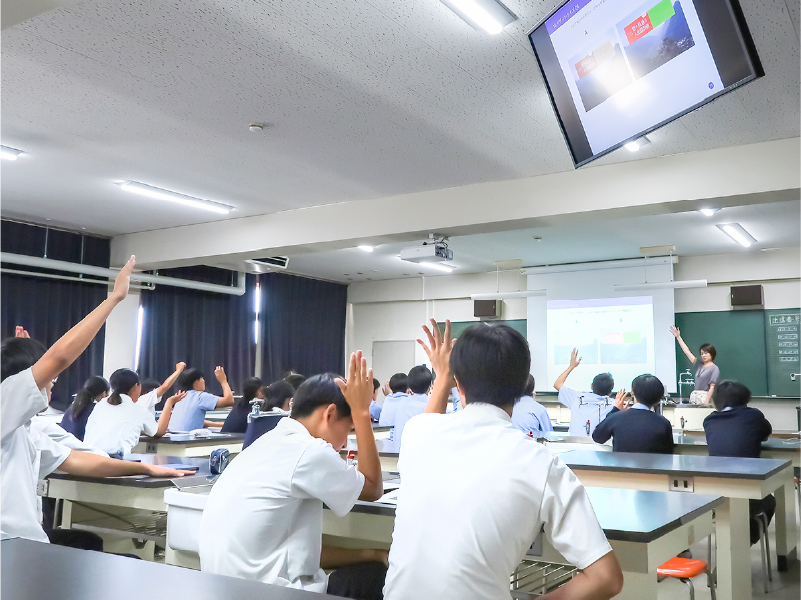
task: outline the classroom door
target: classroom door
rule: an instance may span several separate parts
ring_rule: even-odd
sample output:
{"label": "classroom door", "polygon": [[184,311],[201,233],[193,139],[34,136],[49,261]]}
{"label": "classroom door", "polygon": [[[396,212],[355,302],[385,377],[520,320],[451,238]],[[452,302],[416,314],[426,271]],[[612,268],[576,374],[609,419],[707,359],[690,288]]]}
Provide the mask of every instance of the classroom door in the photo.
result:
{"label": "classroom door", "polygon": [[[415,366],[415,340],[407,341],[374,341],[372,347],[372,360],[371,364],[376,378],[383,384],[395,373],[408,373],[411,368]],[[379,393],[379,399],[384,397]]]}

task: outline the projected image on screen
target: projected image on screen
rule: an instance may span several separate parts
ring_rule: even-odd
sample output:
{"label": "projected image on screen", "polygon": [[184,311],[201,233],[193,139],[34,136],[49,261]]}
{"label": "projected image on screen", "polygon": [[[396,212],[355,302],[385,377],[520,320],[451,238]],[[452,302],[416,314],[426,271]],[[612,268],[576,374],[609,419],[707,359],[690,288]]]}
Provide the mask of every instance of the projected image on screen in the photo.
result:
{"label": "projected image on screen", "polygon": [[654,343],[653,300],[651,296],[640,297],[612,298],[571,301],[547,301],[547,353],[549,382],[553,383],[568,366],[572,349],[576,347],[582,359],[581,364],[570,376],[567,385],[576,390],[589,391],[592,379],[600,372],[611,372],[618,388],[629,388],[633,378],[644,373],[654,373]]}
{"label": "projected image on screen", "polygon": [[617,42],[614,30],[610,29],[602,38],[595,41],[569,60],[574,80],[586,112],[591,110],[634,81],[628,69],[620,46]]}

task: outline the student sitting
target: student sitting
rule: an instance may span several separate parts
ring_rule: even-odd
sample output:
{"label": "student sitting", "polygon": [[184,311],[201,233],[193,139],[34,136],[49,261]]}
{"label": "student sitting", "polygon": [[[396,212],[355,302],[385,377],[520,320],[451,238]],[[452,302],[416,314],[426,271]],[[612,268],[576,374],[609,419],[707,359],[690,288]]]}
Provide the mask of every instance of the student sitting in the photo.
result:
{"label": "student sitting", "polygon": [[[120,461],[90,453],[70,449],[38,431],[30,423],[32,417],[46,408],[52,387],[59,374],[73,363],[89,344],[102,326],[115,306],[126,297],[134,261],[133,256],[116,278],[113,291],[96,309],[63,336],[48,350],[41,344],[25,335],[5,340],[0,348],[0,458],[0,535],[48,542],[48,536],[40,524],[36,489],[38,480],[46,477],[56,469],[73,475],[99,477],[144,474],[152,476],[179,477],[188,473],[149,464]],[[85,532],[58,529],[53,535],[53,540],[64,545],[84,546]]]}
{"label": "student sitting", "polygon": [[377,403],[377,399],[378,391],[381,387],[381,383],[375,377],[373,380],[373,386],[374,388],[371,400],[370,408],[370,412],[371,418],[374,422],[378,422],[380,419],[380,415],[382,410],[382,406]]}
{"label": "student sitting", "polygon": [[553,431],[553,425],[545,407],[535,400],[535,381],[533,376],[529,375],[522,396],[514,406],[512,417],[512,424],[518,429],[530,437],[536,438],[547,432]]}
{"label": "student sitting", "polygon": [[[769,438],[772,431],[771,424],[758,409],[746,406],[751,398],[751,392],[745,385],[732,381],[723,381],[716,385],[711,398],[716,410],[705,418],[703,424],[710,456],[744,457],[759,458],[761,454],[761,443]],[[752,545],[759,541],[759,527],[754,515],[764,511],[769,523],[775,513],[776,503],[773,494],[761,499],[749,499],[750,525],[750,541]]]}
{"label": "student sitting", "polygon": [[247,429],[247,417],[251,413],[252,409],[250,402],[255,399],[264,399],[261,379],[257,377],[252,377],[244,380],[242,391],[242,396],[236,400],[231,410],[221,428],[221,433],[245,433]]}
{"label": "student sitting", "polygon": [[264,388],[263,391],[265,400],[262,406],[262,410],[266,412],[279,412],[288,416],[291,409],[294,395],[296,390],[286,380],[280,380]]}
{"label": "student sitting", "polygon": [[396,411],[394,427],[390,437],[397,452],[400,450],[403,432],[406,424],[411,418],[423,413],[428,402],[428,396],[433,380],[431,371],[425,365],[413,367],[408,374],[408,381],[410,396],[399,403]]}
{"label": "student sitting", "polygon": [[290,373],[283,379],[292,386],[294,390],[297,390],[300,386],[306,379],[306,377],[300,374],[294,373]]}
{"label": "student sitting", "polygon": [[169,425],[169,431],[190,431],[207,427],[216,427],[218,423],[205,420],[205,413],[208,411],[232,406],[234,402],[233,394],[223,368],[217,365],[214,372],[216,378],[222,386],[224,396],[220,397],[205,392],[205,382],[203,374],[199,369],[193,368],[184,371],[178,378],[179,389],[187,392],[186,396],[173,412]]}
{"label": "student sitting", "polygon": [[408,377],[406,373],[397,373],[391,377],[389,381],[384,385],[383,392],[385,397],[378,425],[381,427],[393,427],[395,423],[395,418],[398,405],[408,397]]}
{"label": "student sitting", "polygon": [[[430,344],[423,345],[437,375],[426,413],[411,420],[405,428],[398,465],[401,481],[384,595],[387,600],[431,599],[450,600],[510,598],[509,578],[541,531],[557,551],[581,571],[559,589],[543,596],[543,600],[561,598],[607,600],[621,591],[623,575],[581,483],[557,456],[519,431],[510,423],[513,406],[522,395],[530,369],[530,352],[525,338],[509,326],[480,324],[467,328],[455,343],[451,340],[449,321],[442,335],[433,319],[431,331],[424,327]],[[449,392],[454,383],[465,403],[465,409],[445,416],[446,408]]]}
{"label": "student sitting", "polygon": [[632,383],[632,397],[634,404],[629,408],[625,390],[619,391],[616,396],[614,408],[596,428],[591,437],[596,442],[602,444],[612,438],[614,452],[658,453],[671,454],[674,448],[672,425],[666,418],[653,412],[652,408],[657,405],[665,393],[664,386],[658,378],[648,373],[635,378]]}
{"label": "student sitting", "polygon": [[[376,500],[383,494],[382,475],[369,415],[369,405],[372,392],[372,372],[359,352],[352,355],[347,383],[331,374],[318,375],[304,382],[295,394],[291,417],[282,419],[274,429],[260,437],[233,460],[212,488],[202,516],[199,535],[199,555],[203,571],[311,591],[364,599],[380,598],[386,569],[386,550],[344,549],[322,546],[323,503],[338,516],[348,514],[357,499]],[[348,465],[339,455],[354,427],[359,450],[358,468]],[[329,577],[322,569],[336,569]]]}
{"label": "student sitting", "polygon": [[182,400],[186,393],[182,392],[168,399],[157,424],[154,417],[147,409],[136,402],[140,395],[141,387],[137,373],[129,369],[119,369],[110,376],[111,395],[97,404],[87,422],[85,440],[88,445],[100,448],[113,457],[120,458],[130,454],[131,450],[138,442],[141,434],[160,438],[166,431],[174,405]]}
{"label": "student sitting", "polygon": [[75,398],[65,412],[59,425],[63,429],[82,441],[85,434],[86,423],[97,402],[108,396],[109,384],[103,377],[93,376],[86,380],[83,388],[77,393]]}
{"label": "student sitting", "polygon": [[161,399],[165,394],[174,384],[180,375],[186,367],[186,363],[180,362],[176,364],[176,370],[162,383],[154,379],[146,379],[142,384],[142,393],[136,403],[146,408],[155,416],[156,410],[163,410],[164,403]]}
{"label": "student sitting", "polygon": [[591,385],[592,393],[584,393],[578,392],[564,385],[566,379],[573,370],[580,365],[581,360],[575,347],[571,354],[570,365],[559,377],[553,385],[558,392],[558,402],[570,409],[571,415],[569,430],[569,436],[590,436],[597,425],[612,409],[614,405],[609,396],[614,388],[614,381],[610,373],[603,373],[596,376],[593,380]]}

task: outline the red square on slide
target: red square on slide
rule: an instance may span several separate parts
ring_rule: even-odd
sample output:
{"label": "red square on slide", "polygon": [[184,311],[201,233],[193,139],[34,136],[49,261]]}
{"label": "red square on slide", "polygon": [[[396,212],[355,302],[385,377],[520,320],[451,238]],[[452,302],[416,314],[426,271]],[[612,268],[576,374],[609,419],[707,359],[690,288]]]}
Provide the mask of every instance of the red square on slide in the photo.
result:
{"label": "red square on slide", "polygon": [[590,54],[581,59],[575,66],[579,79],[583,79],[586,75],[593,71],[597,66],[594,56]]}
{"label": "red square on slide", "polygon": [[653,29],[649,15],[646,13],[628,25],[624,29],[629,44],[633,43],[637,40],[645,35]]}
{"label": "red square on slide", "polygon": [[624,344],[624,333],[605,333],[605,344]]}

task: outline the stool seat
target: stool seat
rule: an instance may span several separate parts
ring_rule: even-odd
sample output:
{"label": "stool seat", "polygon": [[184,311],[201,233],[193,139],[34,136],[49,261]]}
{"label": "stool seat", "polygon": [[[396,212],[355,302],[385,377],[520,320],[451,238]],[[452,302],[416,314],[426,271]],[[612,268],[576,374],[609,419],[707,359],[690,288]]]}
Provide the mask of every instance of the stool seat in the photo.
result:
{"label": "stool seat", "polygon": [[682,578],[693,578],[706,572],[707,563],[702,560],[674,557],[657,568],[657,575],[663,577]]}

